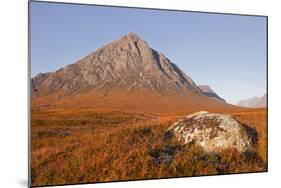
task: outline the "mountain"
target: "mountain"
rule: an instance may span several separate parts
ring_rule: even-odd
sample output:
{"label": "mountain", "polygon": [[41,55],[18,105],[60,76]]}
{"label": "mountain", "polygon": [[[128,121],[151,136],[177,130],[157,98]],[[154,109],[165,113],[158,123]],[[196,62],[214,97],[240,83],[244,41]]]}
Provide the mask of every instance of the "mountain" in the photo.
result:
{"label": "mountain", "polygon": [[230,105],[222,104],[219,100],[214,100],[203,93],[201,89],[196,85],[190,77],[183,72],[173,63],[161,53],[153,49],[142,39],[134,33],[128,33],[128,34],[106,45],[73,64],[68,65],[54,72],[45,73],[41,73],[31,79],[31,93],[33,106],[44,106],[48,105],[74,107],[88,107],[102,109],[109,109],[143,111],[166,111],[183,110],[188,108],[215,107],[230,107]]}
{"label": "mountain", "polygon": [[187,90],[199,93],[200,91],[193,81],[174,64],[162,54],[150,48],[146,42],[133,33],[129,33],[129,34],[116,41],[102,48],[73,64],[67,66],[53,73],[41,74],[32,79],[32,89],[39,95],[51,93],[61,90],[67,93],[72,92],[78,93],[85,89],[113,89],[140,90],[145,89],[154,90],[160,92],[183,90]]}
{"label": "mountain", "polygon": [[246,99],[239,101],[237,105],[243,107],[249,107],[254,108],[267,107],[267,94],[262,95],[264,96],[259,97],[255,97]]}
{"label": "mountain", "polygon": [[225,100],[219,96],[212,90],[210,86],[206,85],[198,85],[198,86],[204,94],[212,98],[225,102]]}

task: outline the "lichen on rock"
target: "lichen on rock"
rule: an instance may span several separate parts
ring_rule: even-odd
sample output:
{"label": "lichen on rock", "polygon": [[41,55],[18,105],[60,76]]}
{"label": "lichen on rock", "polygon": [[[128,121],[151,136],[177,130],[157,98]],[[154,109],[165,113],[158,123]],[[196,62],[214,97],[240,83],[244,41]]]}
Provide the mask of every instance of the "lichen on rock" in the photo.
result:
{"label": "lichen on rock", "polygon": [[253,140],[249,134],[246,128],[236,120],[229,115],[214,113],[210,113],[206,111],[202,111],[195,113],[191,114],[180,120],[176,122],[169,128],[168,127],[167,133],[172,134],[182,144],[189,144],[193,143],[199,146],[201,146],[204,151],[209,152],[215,152],[224,149],[229,148],[233,148],[241,152],[251,149],[253,145]]}

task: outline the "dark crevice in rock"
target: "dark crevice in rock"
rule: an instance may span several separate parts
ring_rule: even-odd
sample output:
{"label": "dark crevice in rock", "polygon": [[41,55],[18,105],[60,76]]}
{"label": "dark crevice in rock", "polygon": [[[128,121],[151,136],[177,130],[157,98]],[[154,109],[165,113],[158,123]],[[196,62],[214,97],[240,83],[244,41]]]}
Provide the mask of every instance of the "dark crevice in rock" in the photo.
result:
{"label": "dark crevice in rock", "polygon": [[140,50],[136,41],[134,41],[134,44],[138,52],[138,56],[139,54],[141,57],[141,53]]}

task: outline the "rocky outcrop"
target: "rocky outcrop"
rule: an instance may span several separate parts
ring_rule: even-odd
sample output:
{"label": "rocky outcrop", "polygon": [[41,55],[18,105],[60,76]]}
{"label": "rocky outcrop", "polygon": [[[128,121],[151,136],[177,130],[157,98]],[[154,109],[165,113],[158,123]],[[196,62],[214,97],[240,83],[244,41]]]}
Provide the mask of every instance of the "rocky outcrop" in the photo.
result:
{"label": "rocky outcrop", "polygon": [[248,126],[243,125],[228,115],[213,113],[209,113],[205,111],[201,111],[193,114],[191,114],[180,120],[176,122],[167,130],[166,134],[169,135],[170,134],[178,140],[182,144],[195,144],[202,147],[203,150],[207,152],[214,152],[218,151],[222,149],[231,148],[237,149],[239,152],[243,152],[252,148],[253,144],[257,141],[257,135],[256,131]]}

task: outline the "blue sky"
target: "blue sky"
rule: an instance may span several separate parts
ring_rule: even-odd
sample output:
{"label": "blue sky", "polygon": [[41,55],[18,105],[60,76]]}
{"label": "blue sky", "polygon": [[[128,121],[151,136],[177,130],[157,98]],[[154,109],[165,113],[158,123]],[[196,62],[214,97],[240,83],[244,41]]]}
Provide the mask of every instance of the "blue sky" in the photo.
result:
{"label": "blue sky", "polygon": [[142,9],[119,8],[62,4],[31,2],[31,71],[32,77],[41,72],[54,71],[64,66],[75,62],[100,47],[130,32],[135,32],[149,44],[152,48],[165,54],[172,62],[176,64],[198,84],[206,84],[211,86],[213,90],[230,103],[234,104],[243,99],[255,96],[262,96],[266,91],[266,17],[261,17],[215,14],[169,11],[165,11]]}

